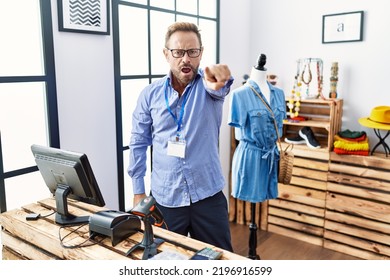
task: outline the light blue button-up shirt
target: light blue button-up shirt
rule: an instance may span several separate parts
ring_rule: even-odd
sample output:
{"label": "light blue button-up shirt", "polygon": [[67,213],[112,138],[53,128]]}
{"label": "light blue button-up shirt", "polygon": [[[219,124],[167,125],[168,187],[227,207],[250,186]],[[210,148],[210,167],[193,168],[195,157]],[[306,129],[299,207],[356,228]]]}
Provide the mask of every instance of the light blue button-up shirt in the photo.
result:
{"label": "light blue button-up shirt", "polygon": [[[233,81],[232,77],[224,87],[217,91],[206,88],[203,77],[203,70],[200,69],[196,77],[186,88],[183,95],[179,97],[178,93],[172,87],[170,74],[147,86],[140,94],[133,115],[132,130],[130,144],[130,158],[128,172],[132,179],[134,195],[145,193],[144,177],[146,172],[146,153],[148,146],[152,145],[152,165],[151,190],[157,202],[165,207],[173,207],[188,206],[191,202],[195,202],[211,196],[222,190],[225,183],[219,158],[218,146],[220,127],[222,118],[223,103]],[[185,154],[184,158],[167,155],[168,141],[175,139],[178,130],[177,121],[180,117],[181,107],[188,94],[184,109],[180,132],[182,138],[186,143]],[[176,119],[170,114],[166,100]]]}

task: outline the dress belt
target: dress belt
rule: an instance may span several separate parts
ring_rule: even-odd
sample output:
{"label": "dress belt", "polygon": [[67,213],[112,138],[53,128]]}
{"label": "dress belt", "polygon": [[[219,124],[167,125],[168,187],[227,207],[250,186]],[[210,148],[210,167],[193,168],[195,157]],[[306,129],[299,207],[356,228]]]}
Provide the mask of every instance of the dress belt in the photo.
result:
{"label": "dress belt", "polygon": [[262,156],[262,159],[268,159],[269,156],[271,156],[271,163],[270,165],[269,176],[271,173],[274,165],[275,155],[279,155],[279,151],[277,147],[276,142],[271,149],[267,149],[260,147],[257,145],[255,143],[244,140],[240,140],[240,142],[239,144],[243,146],[244,150],[247,147],[256,149],[264,153]]}

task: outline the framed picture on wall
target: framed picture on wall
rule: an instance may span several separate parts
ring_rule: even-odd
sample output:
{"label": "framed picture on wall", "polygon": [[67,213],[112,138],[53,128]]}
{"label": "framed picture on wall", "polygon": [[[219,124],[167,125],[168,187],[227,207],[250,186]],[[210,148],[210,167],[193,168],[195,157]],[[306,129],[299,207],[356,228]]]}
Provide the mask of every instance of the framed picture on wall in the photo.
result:
{"label": "framed picture on wall", "polygon": [[75,32],[95,34],[108,35],[110,34],[109,25],[109,0],[58,0],[57,4],[58,6],[58,13],[59,31]]}
{"label": "framed picture on wall", "polygon": [[357,11],[353,12],[323,15],[322,28],[322,44],[331,43],[351,42],[362,41],[363,39],[363,27],[364,11]]}

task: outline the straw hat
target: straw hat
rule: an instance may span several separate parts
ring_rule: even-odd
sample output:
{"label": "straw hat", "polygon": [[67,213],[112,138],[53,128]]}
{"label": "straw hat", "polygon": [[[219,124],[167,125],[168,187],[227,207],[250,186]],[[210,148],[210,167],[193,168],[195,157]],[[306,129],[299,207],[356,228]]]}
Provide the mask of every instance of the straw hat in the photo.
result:
{"label": "straw hat", "polygon": [[364,126],[371,128],[385,130],[390,130],[390,106],[380,106],[373,108],[369,117],[359,119],[359,123]]}

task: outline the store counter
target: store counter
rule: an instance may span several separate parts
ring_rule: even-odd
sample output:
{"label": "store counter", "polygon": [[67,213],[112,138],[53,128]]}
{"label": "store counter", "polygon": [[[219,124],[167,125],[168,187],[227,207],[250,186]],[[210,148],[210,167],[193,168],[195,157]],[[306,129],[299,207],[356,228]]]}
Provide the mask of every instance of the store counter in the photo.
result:
{"label": "store counter", "polygon": [[[55,203],[54,197],[24,206],[20,209],[11,210],[0,214],[0,223],[2,227],[1,238],[3,246],[2,253],[2,259],[22,259],[45,260],[57,259],[78,260],[127,260],[131,259],[138,260],[142,259],[144,250],[140,248],[132,251],[131,249],[143,240],[143,226],[141,222],[141,229],[118,243],[114,245],[109,236],[96,236],[90,239],[90,229],[88,224],[69,227],[57,225],[54,216]],[[206,247],[214,248],[223,252],[220,260],[249,260],[248,258],[217,248],[213,246],[185,236],[174,233],[168,230],[153,226],[154,237],[165,241],[157,246],[157,253],[154,257],[160,259],[189,259],[196,251]],[[75,215],[90,215],[107,209],[76,201],[69,200],[69,212]],[[25,218],[32,213],[39,213],[41,218],[29,220]]]}

